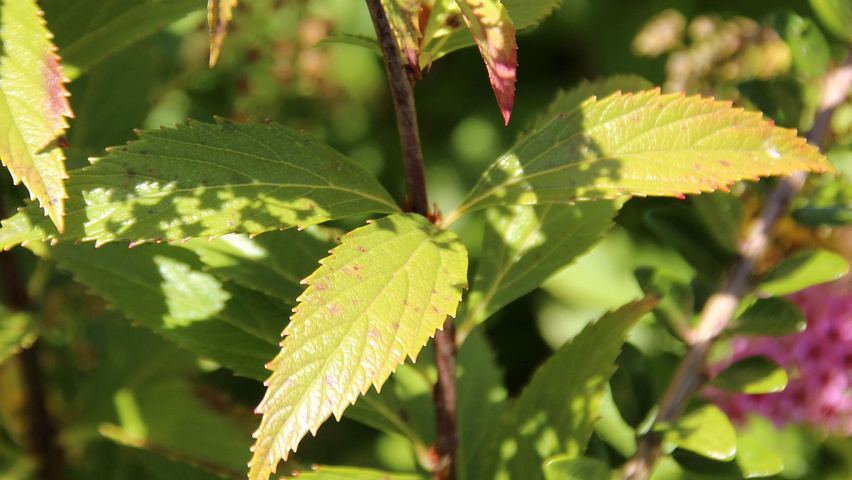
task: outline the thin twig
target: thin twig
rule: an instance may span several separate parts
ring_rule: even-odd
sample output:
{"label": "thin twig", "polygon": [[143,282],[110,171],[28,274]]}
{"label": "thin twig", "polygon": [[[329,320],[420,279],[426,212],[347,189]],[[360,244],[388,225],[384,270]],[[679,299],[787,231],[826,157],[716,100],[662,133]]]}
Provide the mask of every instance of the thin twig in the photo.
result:
{"label": "thin twig", "polygon": [[[687,335],[688,350],[667,391],[663,397],[654,425],[672,423],[679,417],[690,398],[707,380],[705,372],[707,355],[710,348],[729,323],[739,303],[752,287],[751,274],[755,264],[766,254],[772,228],[778,219],[787,209],[791,201],[801,189],[807,176],[807,171],[799,171],[781,181],[777,187],[767,196],[760,217],[753,222],[744,241],[740,246],[738,258],[719,291],[708,299],[701,314],[698,325]],[[813,126],[806,136],[809,143],[819,147],[833,110],[841,103],[852,87],[852,54],[843,65],[826,75],[824,82],[824,96]],[[623,469],[623,480],[644,480],[648,478],[661,452],[661,440],[652,427],[649,431],[638,438],[636,453]]]}
{"label": "thin twig", "polygon": [[[38,467],[36,479],[41,480],[60,480],[64,478],[64,453],[58,442],[57,429],[48,411],[45,389],[43,384],[44,380],[39,361],[38,342],[21,351],[17,356],[21,371],[21,376],[25,392],[27,436],[30,452],[36,459]],[[14,252],[4,250],[0,255],[0,274],[6,305],[13,311],[27,312],[31,308],[30,299],[20,275],[20,269]],[[0,215],[5,215],[2,195],[0,195]]]}
{"label": "thin twig", "polygon": [[[426,192],[425,176],[411,78],[403,63],[394,33],[380,0],[366,0],[382,52],[395,106],[405,168],[408,196],[412,211],[429,218],[430,214]],[[433,393],[433,399],[435,406],[437,438],[435,449],[436,459],[433,470],[433,478],[437,480],[452,480],[456,479],[457,439],[456,406],[456,377],[455,373],[456,343],[453,319],[448,317],[442,329],[436,332],[434,339],[438,377]]]}

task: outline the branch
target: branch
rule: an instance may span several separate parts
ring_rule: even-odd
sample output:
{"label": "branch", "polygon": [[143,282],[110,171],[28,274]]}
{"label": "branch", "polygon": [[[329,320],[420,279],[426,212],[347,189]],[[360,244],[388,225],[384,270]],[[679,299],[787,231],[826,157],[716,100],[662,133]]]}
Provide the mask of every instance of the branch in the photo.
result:
{"label": "branch", "polygon": [[[405,165],[408,199],[414,212],[430,219],[423,163],[411,77],[404,67],[395,36],[385,11],[380,0],[366,0],[372,19],[382,53],[393,97],[402,147],[403,160]],[[456,479],[457,443],[455,364],[456,354],[456,343],[453,319],[448,317],[442,329],[437,331],[434,338],[438,379],[433,392],[438,436],[435,447],[436,460],[433,469],[433,477],[437,480],[452,480]]]}
{"label": "branch", "polygon": [[422,154],[412,85],[402,61],[395,35],[380,0],[366,0],[372,18],[378,41],[383,57],[395,107],[402,148],[403,160],[405,165],[408,196],[413,211],[427,217],[429,213]]}
{"label": "branch", "polygon": [[[738,257],[719,291],[708,299],[703,309],[697,326],[689,332],[686,338],[688,350],[661,402],[658,414],[648,432],[637,438],[637,451],[623,469],[623,480],[647,480],[661,452],[661,439],[654,431],[654,426],[663,423],[673,423],[679,417],[690,398],[707,380],[705,372],[707,354],[710,348],[727,326],[739,303],[752,287],[751,274],[755,264],[766,254],[772,228],[804,184],[808,172],[799,171],[781,181],[777,187],[767,196],[760,217],[753,222],[744,241],[740,244]],[[827,74],[824,80],[824,95],[812,128],[806,136],[809,143],[819,147],[834,109],[840,105],[852,87],[852,54],[843,66]]]}

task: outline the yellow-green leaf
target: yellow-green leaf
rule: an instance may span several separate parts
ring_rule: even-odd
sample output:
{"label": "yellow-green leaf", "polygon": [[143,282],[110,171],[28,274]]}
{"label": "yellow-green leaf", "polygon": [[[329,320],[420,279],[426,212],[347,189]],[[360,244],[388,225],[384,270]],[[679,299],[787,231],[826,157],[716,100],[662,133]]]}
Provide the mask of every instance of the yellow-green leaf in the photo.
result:
{"label": "yellow-green leaf", "polygon": [[217,63],[226,33],[227,24],[232,18],[232,8],[237,5],[237,0],[208,0],[208,18],[210,42],[210,49],[209,64],[211,68]]}
{"label": "yellow-green leaf", "polygon": [[572,203],[582,200],[639,196],[668,196],[681,197],[685,194],[724,190],[735,181],[763,176],[788,174],[800,169],[816,172],[834,171],[828,161],[793,130],[783,129],[761,118],[761,114],[733,108],[730,103],[697,96],[687,97],[681,94],[661,95],[658,89],[634,94],[617,92],[603,99],[590,98],[573,111],[565,112],[522,140],[488,169],[460,207],[446,216],[444,221],[451,222],[463,213],[495,205],[532,205],[548,203]]}
{"label": "yellow-green leaf", "polygon": [[266,480],[275,470],[280,459],[286,459],[308,431],[314,433],[332,413],[338,420],[345,409],[374,385],[378,391],[389,376],[408,356],[415,359],[422,347],[449,316],[453,316],[467,281],[467,253],[455,234],[437,228],[423,217],[413,214],[396,214],[372,222],[343,236],[341,243],[304,282],[308,287],[299,299],[290,323],[284,331],[281,351],[267,366],[273,373],[266,383],[268,391],[256,411],[264,415],[255,436],[249,476],[253,480]]}
{"label": "yellow-green leaf", "polygon": [[421,75],[419,63],[420,41],[422,37],[419,26],[419,0],[382,0],[382,4],[387,14],[396,38],[399,50],[412,72],[417,76]]}
{"label": "yellow-green leaf", "polygon": [[73,117],[67,98],[68,93],[63,84],[68,82],[62,71],[56,51],[37,5],[33,0],[4,0],[0,9],[0,40],[2,44],[2,56],[0,60],[0,160],[10,172],[15,183],[23,182],[28,189],[32,199],[37,199],[60,233],[64,227],[65,177],[64,134],[68,126],[66,117]]}

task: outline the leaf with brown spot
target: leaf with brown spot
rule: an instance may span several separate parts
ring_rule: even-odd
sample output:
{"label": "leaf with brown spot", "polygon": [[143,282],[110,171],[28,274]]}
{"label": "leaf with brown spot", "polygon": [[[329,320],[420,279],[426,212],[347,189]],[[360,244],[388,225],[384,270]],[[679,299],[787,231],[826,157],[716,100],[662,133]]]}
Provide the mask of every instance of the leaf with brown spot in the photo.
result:
{"label": "leaf with brown spot", "polygon": [[[423,346],[443,324],[447,315],[454,316],[463,289],[467,284],[467,253],[455,234],[435,227],[424,217],[414,214],[395,214],[375,221],[344,236],[341,243],[303,283],[310,285],[301,296],[290,323],[284,331],[281,351],[267,366],[273,373],[266,383],[268,391],[256,411],[264,415],[255,436],[249,476],[253,480],[266,480],[275,470],[280,459],[286,459],[308,431],[314,433],[332,413],[338,420],[345,409],[373,386],[379,390],[391,373],[408,357],[415,359]],[[361,265],[362,281],[351,275],[351,266]]]}
{"label": "leaf with brown spot", "polygon": [[66,118],[73,117],[67,98],[69,94],[63,84],[68,82],[62,71],[55,47],[50,40],[52,35],[45,26],[42,14],[35,2],[30,0],[4,0],[0,9],[0,39],[3,49],[0,59],[0,159],[11,175],[15,184],[23,182],[29,191],[32,199],[37,199],[43,210],[60,232],[64,229],[64,201],[66,197],[64,182],[66,178],[65,158],[61,145],[65,143],[64,134],[68,126]]}

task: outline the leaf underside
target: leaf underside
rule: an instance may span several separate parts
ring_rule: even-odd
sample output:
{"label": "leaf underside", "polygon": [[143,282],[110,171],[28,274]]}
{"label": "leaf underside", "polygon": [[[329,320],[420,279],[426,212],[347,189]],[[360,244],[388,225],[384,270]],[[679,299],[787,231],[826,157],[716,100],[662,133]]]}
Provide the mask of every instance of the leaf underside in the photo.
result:
{"label": "leaf underside", "polygon": [[619,201],[586,202],[575,205],[552,204],[535,206],[496,207],[488,210],[486,227],[482,250],[490,253],[481,260],[471,291],[462,307],[465,322],[480,323],[507,304],[536,288],[550,276],[568,265],[601,239],[603,235],[613,225],[612,220],[621,206]]}
{"label": "leaf underside", "polygon": [[488,71],[490,81],[506,125],[509,121],[513,105],[518,62],[517,57],[517,45],[515,37],[515,30],[508,12],[499,0],[457,0],[464,19],[479,49]]}
{"label": "leaf underside", "polygon": [[794,131],[777,127],[761,118],[761,114],[732,108],[730,103],[697,96],[687,97],[681,94],[661,95],[658,89],[633,94],[617,92],[603,99],[590,98],[577,109],[558,116],[524,139],[489,168],[460,207],[446,216],[456,218],[463,213],[495,205],[532,205],[550,203],[572,203],[583,200],[637,196],[675,196],[728,189],[729,184],[742,179],[756,180],[759,176],[788,174],[798,170],[821,172],[834,170],[825,158]]}
{"label": "leaf underside", "polygon": [[65,170],[65,158],[62,148],[65,130],[69,127],[65,118],[73,116],[67,98],[69,94],[63,84],[68,82],[62,71],[56,51],[37,5],[33,0],[4,0],[0,9],[0,41],[3,45],[0,60],[0,159],[12,176],[15,184],[22,182],[30,192],[31,200],[36,198],[59,232],[64,228]]}
{"label": "leaf underside", "polygon": [[481,478],[541,478],[541,464],[545,459],[558,454],[581,456],[592,433],[608,380],[615,370],[614,363],[632,325],[655,305],[656,299],[647,298],[626,305],[584,328],[575,338],[561,347],[533,377],[509,413],[501,435],[495,439],[498,443],[498,459],[486,458],[481,459],[489,473]]}
{"label": "leaf underside", "polygon": [[67,183],[69,197],[66,203],[67,230],[61,234],[41,217],[32,204],[4,222],[0,232],[0,247],[7,249],[17,244],[39,240],[70,240],[105,242],[127,240],[134,244],[152,241],[175,241],[198,237],[214,237],[230,233],[256,234],[272,230],[306,226],[358,214],[398,212],[398,207],[377,180],[358,164],[310,137],[277,124],[238,123],[220,119],[216,125],[197,122],[175,128],[140,132],[140,140],[124,146],[108,149],[109,155],[95,161],[92,166],[72,172]]}
{"label": "leaf underside", "polygon": [[377,220],[342,237],[342,242],[304,282],[308,287],[299,299],[290,323],[284,331],[281,351],[266,367],[274,372],[266,382],[268,391],[256,411],[263,414],[250,463],[249,479],[266,480],[275,470],[280,459],[285,459],[308,431],[314,433],[332,413],[338,420],[345,409],[373,385],[378,390],[388,377],[408,356],[415,360],[421,348],[449,316],[454,315],[466,283],[467,253],[455,234],[435,228],[426,218],[412,214],[397,214]]}
{"label": "leaf underside", "polygon": [[208,0],[208,18],[210,45],[209,66],[212,67],[216,65],[221,51],[226,33],[227,25],[233,16],[232,11],[233,7],[237,5],[237,0]]}

